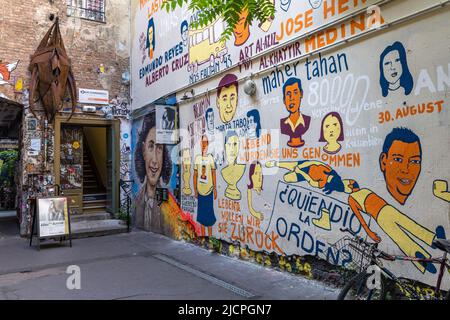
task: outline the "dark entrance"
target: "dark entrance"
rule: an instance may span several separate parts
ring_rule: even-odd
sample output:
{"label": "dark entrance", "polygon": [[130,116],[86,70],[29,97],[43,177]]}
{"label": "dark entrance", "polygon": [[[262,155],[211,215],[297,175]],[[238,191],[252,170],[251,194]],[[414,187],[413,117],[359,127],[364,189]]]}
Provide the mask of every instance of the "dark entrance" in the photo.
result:
{"label": "dark entrance", "polygon": [[17,187],[19,184],[19,172],[18,168],[21,148],[21,129],[23,106],[15,102],[0,97],[0,237],[6,233],[13,233],[17,234],[19,230],[18,228]]}
{"label": "dark entrance", "polygon": [[74,117],[67,123],[64,118],[56,117],[55,137],[55,171],[56,181],[61,187],[63,194],[69,198],[69,205],[73,214],[77,215],[108,213],[113,214],[117,213],[119,197],[118,178],[119,150],[119,122],[115,120],[91,119],[79,119]]}

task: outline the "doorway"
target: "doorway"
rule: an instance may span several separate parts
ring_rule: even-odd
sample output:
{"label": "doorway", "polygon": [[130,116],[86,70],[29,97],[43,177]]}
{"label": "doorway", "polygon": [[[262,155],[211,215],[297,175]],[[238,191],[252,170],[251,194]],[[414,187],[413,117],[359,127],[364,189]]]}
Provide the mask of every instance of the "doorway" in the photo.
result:
{"label": "doorway", "polygon": [[22,105],[4,98],[0,98],[0,238],[5,235],[15,235],[19,233],[18,204],[17,197],[20,178],[19,164],[21,148],[21,135],[23,106]]}
{"label": "doorway", "polygon": [[55,183],[60,185],[62,194],[68,197],[71,214],[76,215],[85,215],[101,213],[115,214],[118,210],[120,197],[119,189],[120,125],[119,120],[109,120],[90,118],[78,118],[74,117],[68,121],[62,117],[57,117],[55,121]]}

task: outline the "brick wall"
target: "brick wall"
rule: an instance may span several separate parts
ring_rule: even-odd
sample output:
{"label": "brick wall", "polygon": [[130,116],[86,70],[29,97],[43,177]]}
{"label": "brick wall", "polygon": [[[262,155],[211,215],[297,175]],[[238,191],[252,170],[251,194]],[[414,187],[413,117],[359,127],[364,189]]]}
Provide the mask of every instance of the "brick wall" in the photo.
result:
{"label": "brick wall", "polygon": [[[22,102],[22,95],[14,92],[15,79],[22,78],[25,90],[28,86],[30,75],[28,68],[30,56],[34,52],[43,36],[52,24],[49,18],[50,13],[59,16],[63,39],[69,56],[72,60],[74,74],[78,85],[87,88],[109,90],[111,98],[128,94],[128,87],[123,85],[121,79],[121,74],[129,69],[129,5],[128,1],[118,0],[106,1],[106,23],[95,22],[73,17],[68,17],[66,0],[1,0],[0,31],[0,60],[4,63],[10,63],[20,60],[18,67],[11,74],[10,84],[0,85],[0,92],[12,100]],[[103,74],[96,72],[102,63],[105,69]]]}
{"label": "brick wall", "polygon": [[[0,0],[0,7],[2,11],[0,18],[0,64],[19,62],[17,68],[12,72],[8,81],[0,82],[0,96],[22,103],[26,108],[22,121],[22,138],[19,143],[22,150],[18,173],[20,173],[17,206],[19,211],[21,236],[30,233],[30,211],[28,199],[34,196],[47,196],[45,185],[52,185],[54,181],[54,132],[51,122],[44,131],[43,113],[38,112],[39,119],[30,131],[29,121],[36,121],[27,108],[30,76],[28,69],[31,54],[33,54],[43,37],[53,23],[48,17],[52,14],[59,17],[62,37],[68,54],[72,61],[73,71],[78,88],[108,90],[113,114],[121,120],[121,148],[130,144],[123,136],[129,136],[129,84],[122,82],[122,74],[129,71],[129,1],[119,0],[106,0],[106,23],[91,21],[75,17],[68,17],[66,0]],[[30,156],[27,151],[30,147],[31,140],[36,138],[47,142],[38,155]],[[122,154],[121,159],[121,168],[126,166],[130,161],[129,154]],[[23,83],[23,88],[20,92],[14,88],[19,78]],[[121,179],[129,180],[129,172],[121,172]],[[102,112],[98,112],[98,117],[103,117]],[[85,117],[85,115],[78,115],[75,117]]]}

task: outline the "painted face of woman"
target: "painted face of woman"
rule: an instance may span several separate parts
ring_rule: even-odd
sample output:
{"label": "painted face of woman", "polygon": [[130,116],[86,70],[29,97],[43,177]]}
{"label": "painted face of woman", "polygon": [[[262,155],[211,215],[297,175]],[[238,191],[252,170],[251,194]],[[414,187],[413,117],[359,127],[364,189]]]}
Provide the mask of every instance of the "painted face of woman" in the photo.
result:
{"label": "painted face of woman", "polygon": [[336,117],[332,116],[328,116],[325,120],[323,126],[324,139],[329,143],[336,143],[341,134],[341,126],[339,121]]}
{"label": "painted face of woman", "polygon": [[163,164],[163,152],[164,148],[163,145],[156,143],[156,129],[152,128],[149,132],[143,144],[143,156],[145,163],[146,177],[151,186],[156,186],[158,182],[161,175]]}
{"label": "painted face of woman", "polygon": [[259,191],[262,189],[262,177],[263,179],[262,173],[262,169],[261,165],[257,164],[255,167],[255,170],[253,175],[252,176],[252,180],[254,188]]}
{"label": "painted face of woman", "polygon": [[392,84],[396,84],[400,79],[403,73],[403,67],[400,59],[400,55],[398,51],[396,50],[389,52],[385,57],[383,62],[383,66],[384,76],[389,83]]}
{"label": "painted face of woman", "polygon": [[253,116],[251,116],[250,118],[249,116],[248,133],[248,137],[251,138],[256,138],[256,131],[257,125]]}

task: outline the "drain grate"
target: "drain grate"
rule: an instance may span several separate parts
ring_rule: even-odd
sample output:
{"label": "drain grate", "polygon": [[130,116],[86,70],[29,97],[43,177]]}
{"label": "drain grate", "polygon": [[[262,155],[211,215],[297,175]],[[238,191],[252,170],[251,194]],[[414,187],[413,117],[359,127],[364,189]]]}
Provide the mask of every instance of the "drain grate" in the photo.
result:
{"label": "drain grate", "polygon": [[157,254],[152,256],[171,265],[188,272],[198,277],[208,281],[219,286],[237,294],[246,298],[250,298],[255,297],[255,295],[241,288],[235,286],[229,283],[197,270],[179,262],[164,255],[160,254]]}

